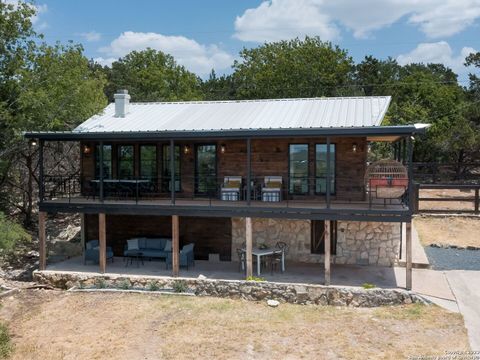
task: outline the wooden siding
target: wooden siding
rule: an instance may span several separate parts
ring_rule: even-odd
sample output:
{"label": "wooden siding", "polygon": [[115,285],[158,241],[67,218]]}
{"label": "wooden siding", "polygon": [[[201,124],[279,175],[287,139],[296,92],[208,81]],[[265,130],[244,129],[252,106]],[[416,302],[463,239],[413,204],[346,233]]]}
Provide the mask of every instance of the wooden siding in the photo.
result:
{"label": "wooden siding", "polygon": [[[220,259],[228,262],[231,258],[231,218],[181,217],[180,218],[180,248],[184,245],[190,243],[195,243],[195,258],[201,260],[207,260],[210,253],[215,253],[220,255]],[[165,216],[148,216],[110,215],[106,214],[106,234],[107,246],[111,246],[115,256],[123,256],[124,247],[128,239],[136,237],[172,237],[172,226],[171,217]],[[99,234],[98,227],[99,223],[98,219],[98,215],[90,214],[85,214],[86,240],[98,239]]]}
{"label": "wooden siding", "polygon": [[[194,187],[195,163],[195,144],[217,144],[217,173],[219,184],[225,176],[242,176],[245,180],[247,173],[246,165],[247,161],[246,156],[247,151],[246,140],[225,140],[223,141],[182,142],[175,143],[181,146],[181,166],[180,166],[182,190],[179,196],[186,197],[193,197]],[[331,137],[331,143],[336,145],[336,193],[331,199],[348,200],[364,200],[364,176],[366,168],[367,152],[367,141],[365,137]],[[309,176],[313,179],[315,175],[315,144],[326,143],[326,138],[283,138],[281,139],[258,139],[252,140],[252,176],[260,182],[262,177],[271,175],[282,176],[285,182],[288,176],[288,157],[289,144],[309,144]],[[94,175],[95,143],[83,143],[92,147],[92,152],[87,155],[82,154],[82,176],[86,179],[92,179]],[[117,145],[121,143],[108,142],[113,145],[112,152],[113,165],[112,169],[113,177],[116,178]],[[161,166],[163,145],[168,143],[157,143],[158,162],[157,167],[159,178],[161,177]],[[135,167],[135,175],[139,175],[139,151],[138,144],[136,144]],[[316,195],[312,180],[308,196],[310,198],[323,197]],[[227,149],[221,154],[220,147],[223,143]],[[305,199],[305,195],[292,197],[294,199]],[[184,149],[185,144],[189,146],[189,151],[186,155]],[[353,144],[357,144],[357,152],[352,151]]]}

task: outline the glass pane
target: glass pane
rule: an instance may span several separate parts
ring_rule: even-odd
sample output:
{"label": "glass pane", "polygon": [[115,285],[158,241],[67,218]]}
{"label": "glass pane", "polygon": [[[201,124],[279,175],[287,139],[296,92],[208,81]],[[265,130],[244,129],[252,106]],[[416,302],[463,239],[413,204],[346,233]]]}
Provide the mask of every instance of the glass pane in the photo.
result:
{"label": "glass pane", "polygon": [[[170,153],[170,146],[164,144],[162,154],[163,154],[162,159],[162,185],[163,191],[171,191],[171,185],[170,187],[171,179]],[[181,187],[180,160],[180,145],[174,145],[175,151],[174,157],[175,159],[175,191],[180,191]]]}
{"label": "glass pane", "polygon": [[[316,144],[316,170],[315,168],[316,176],[316,192],[326,194],[327,174],[327,144]],[[335,193],[335,153],[336,149],[335,144],[330,144],[330,192],[331,194]]]}
{"label": "glass pane", "polygon": [[290,193],[297,194],[303,194],[308,193],[308,144],[293,144],[289,146],[289,188]]}
{"label": "glass pane", "polygon": [[134,145],[123,145],[118,147],[118,179],[132,179],[134,176]]}
{"label": "glass pane", "polygon": [[196,147],[196,193],[205,194],[215,192],[216,186],[216,145],[201,145]]}
{"label": "glass pane", "polygon": [[[104,179],[112,179],[112,145],[103,145],[103,175]],[[100,145],[96,145],[95,156],[95,178],[99,179],[100,175]]]}
{"label": "glass pane", "polygon": [[155,145],[140,145],[140,175],[142,179],[152,179],[157,177],[157,154]]}

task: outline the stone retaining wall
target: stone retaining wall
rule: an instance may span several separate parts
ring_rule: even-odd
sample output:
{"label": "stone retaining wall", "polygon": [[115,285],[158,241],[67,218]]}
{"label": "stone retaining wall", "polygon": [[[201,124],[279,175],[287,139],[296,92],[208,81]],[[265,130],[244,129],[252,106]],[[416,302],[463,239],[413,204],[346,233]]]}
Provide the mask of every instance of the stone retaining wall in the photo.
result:
{"label": "stone retaining wall", "polygon": [[[355,264],[385,266],[393,266],[397,262],[400,244],[400,227],[399,223],[371,222],[337,221],[337,254],[331,257],[334,264]],[[254,246],[263,243],[271,246],[280,241],[287,243],[290,247],[287,256],[287,260],[310,263],[323,263],[324,255],[311,253],[311,220],[267,219],[256,218],[252,220]],[[232,259],[237,260],[236,250],[242,247],[245,240],[245,218],[232,218]]]}
{"label": "stone retaining wall", "polygon": [[301,284],[230,280],[200,279],[161,277],[106,275],[87,273],[61,272],[47,271],[34,271],[34,277],[37,282],[51,285],[58,288],[67,289],[73,287],[84,287],[93,286],[101,278],[107,287],[119,287],[124,286],[126,280],[135,288],[147,288],[153,281],[161,288],[171,288],[174,281],[182,280],[198,296],[210,296],[257,301],[261,301],[270,299],[297,304],[310,304],[357,307],[369,307],[406,304],[424,302],[422,298],[411,292],[399,289],[366,289],[354,287],[344,287]]}

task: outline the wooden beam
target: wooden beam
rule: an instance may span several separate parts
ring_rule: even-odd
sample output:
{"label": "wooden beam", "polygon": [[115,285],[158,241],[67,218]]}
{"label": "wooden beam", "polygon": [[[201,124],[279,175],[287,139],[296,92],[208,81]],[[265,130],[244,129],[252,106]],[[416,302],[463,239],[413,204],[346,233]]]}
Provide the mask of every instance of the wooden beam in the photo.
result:
{"label": "wooden beam", "polygon": [[83,263],[85,266],[86,261],[85,260],[85,241],[86,237],[85,226],[85,214],[83,213],[80,214],[81,220],[81,239],[82,253],[82,257]]}
{"label": "wooden beam", "polygon": [[409,290],[413,289],[412,288],[412,229],[411,222],[407,222],[406,225],[406,242],[405,246],[406,246],[405,250],[406,256],[406,288]]}
{"label": "wooden beam", "polygon": [[245,228],[246,240],[246,277],[251,277],[253,274],[253,265],[252,256],[253,240],[252,221],[252,217],[246,217],[245,220],[246,230]]}
{"label": "wooden beam", "polygon": [[331,261],[331,250],[330,233],[331,233],[330,226],[330,222],[329,220],[325,220],[324,225],[325,223],[324,230],[324,259],[325,273],[324,275],[325,279],[324,281],[326,286],[330,285],[331,281],[331,271],[330,267]]}
{"label": "wooden beam", "polygon": [[45,212],[39,212],[38,219],[39,217],[39,228],[38,226],[39,232],[39,270],[45,270],[46,268],[46,250],[46,227],[45,225],[47,213]]}
{"label": "wooden beam", "polygon": [[106,269],[106,215],[103,213],[99,213],[99,263],[100,271],[101,273],[105,273]]}
{"label": "wooden beam", "polygon": [[172,215],[172,275],[176,278],[179,274],[179,250],[180,252],[179,245],[179,216],[177,215]]}

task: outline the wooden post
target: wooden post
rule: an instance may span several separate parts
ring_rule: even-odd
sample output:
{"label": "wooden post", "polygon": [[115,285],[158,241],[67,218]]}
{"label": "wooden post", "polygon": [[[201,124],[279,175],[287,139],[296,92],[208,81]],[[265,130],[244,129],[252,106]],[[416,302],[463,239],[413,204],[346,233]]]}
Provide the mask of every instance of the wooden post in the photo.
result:
{"label": "wooden post", "polygon": [[38,214],[39,220],[39,270],[45,270],[46,268],[46,229],[45,225],[46,217],[47,213],[43,212],[39,212],[39,216]]}
{"label": "wooden post", "polygon": [[325,220],[324,225],[324,255],[325,277],[325,285],[330,285],[331,281],[331,273],[330,269],[331,257],[331,251],[330,246],[331,248],[330,235],[330,222],[329,220]]}
{"label": "wooden post", "polygon": [[177,277],[179,274],[179,220],[179,216],[177,215],[172,215],[172,276]]}
{"label": "wooden post", "polygon": [[246,277],[251,277],[253,274],[253,267],[252,254],[253,240],[252,221],[251,217],[245,217],[246,233]]}
{"label": "wooden post", "polygon": [[326,144],[327,142],[326,165],[326,206],[328,210],[330,208],[331,190],[331,176],[330,171],[331,171],[330,167],[331,157],[331,146],[330,137],[328,136],[327,135]]}
{"label": "wooden post", "polygon": [[251,149],[251,139],[247,137],[247,144],[246,142],[247,150],[247,165],[246,163],[247,169],[247,179],[246,177],[247,182],[246,193],[247,201],[247,205],[250,205],[251,199]]}
{"label": "wooden post", "polygon": [[80,214],[81,220],[81,239],[82,253],[82,257],[83,263],[85,266],[85,234],[85,214],[83,213]]}
{"label": "wooden post", "polygon": [[106,269],[106,216],[104,213],[100,213],[99,216],[99,265],[100,271],[101,273],[105,273]]}
{"label": "wooden post", "polygon": [[412,230],[411,221],[410,221],[406,223],[406,246],[405,250],[406,256],[406,289],[411,290],[412,288]]}

